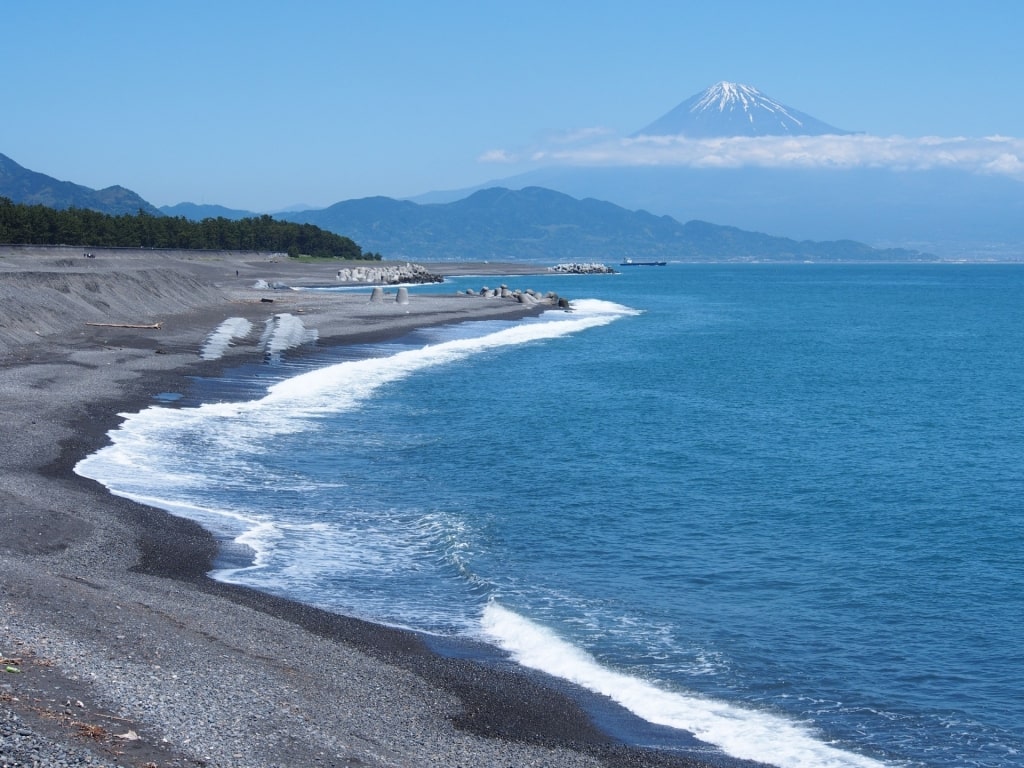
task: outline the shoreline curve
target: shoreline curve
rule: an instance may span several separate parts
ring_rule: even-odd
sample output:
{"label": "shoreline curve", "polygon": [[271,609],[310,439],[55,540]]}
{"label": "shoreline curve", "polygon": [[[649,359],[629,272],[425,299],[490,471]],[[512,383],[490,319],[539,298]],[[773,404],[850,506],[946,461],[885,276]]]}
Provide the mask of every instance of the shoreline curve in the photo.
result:
{"label": "shoreline curve", "polygon": [[[52,755],[54,764],[69,755],[86,754],[98,765],[196,764],[224,766],[317,765],[410,766],[430,765],[685,766],[736,764],[717,755],[706,762],[686,755],[625,745],[594,724],[584,693],[551,678],[516,667],[495,651],[434,647],[418,634],[362,621],[208,578],[218,544],[199,524],[109,494],[101,485],[73,474],[76,462],[106,443],[122,412],[145,407],[159,391],[176,391],[190,375],[209,375],[260,355],[257,346],[239,342],[213,362],[198,358],[204,337],[226,318],[237,315],[259,322],[278,312],[294,312],[320,331],[319,345],[390,339],[425,325],[536,312],[517,303],[447,296],[403,306],[370,306],[366,296],[275,291],[255,298],[252,279],[321,282],[320,265],[282,263],[271,254],[94,252],[89,261],[49,249],[0,249],[0,382],[5,420],[0,467],[0,614],[0,656],[17,663],[0,688],[0,743],[5,755]],[[85,325],[95,316],[112,320],[111,325]]]}

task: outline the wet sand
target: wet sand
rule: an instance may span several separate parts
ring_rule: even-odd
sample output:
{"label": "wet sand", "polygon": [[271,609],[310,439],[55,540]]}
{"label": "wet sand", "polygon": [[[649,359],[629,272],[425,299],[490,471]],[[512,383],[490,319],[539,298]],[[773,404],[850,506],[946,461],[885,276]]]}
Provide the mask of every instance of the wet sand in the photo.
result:
{"label": "wet sand", "polygon": [[[670,753],[623,746],[593,724],[586,695],[561,682],[519,669],[493,651],[439,655],[418,635],[352,619],[206,578],[217,545],[197,524],[117,497],[71,471],[76,462],[104,444],[119,415],[150,405],[156,393],[182,390],[185,375],[209,375],[265,354],[255,341],[236,341],[219,360],[201,360],[198,353],[209,334],[228,317],[243,317],[257,324],[285,312],[319,333],[319,345],[392,338],[422,325],[492,317],[515,317],[534,310],[508,300],[463,296],[413,297],[409,304],[368,302],[369,292],[333,294],[252,288],[257,280],[295,285],[332,284],[338,264],[297,264],[282,256],[220,252],[93,251],[88,259],[80,248],[0,248],[0,386],[3,422],[0,450],[0,761],[4,765],[276,766],[677,766],[701,764]],[[510,274],[508,267],[483,264],[432,266],[451,274]]]}

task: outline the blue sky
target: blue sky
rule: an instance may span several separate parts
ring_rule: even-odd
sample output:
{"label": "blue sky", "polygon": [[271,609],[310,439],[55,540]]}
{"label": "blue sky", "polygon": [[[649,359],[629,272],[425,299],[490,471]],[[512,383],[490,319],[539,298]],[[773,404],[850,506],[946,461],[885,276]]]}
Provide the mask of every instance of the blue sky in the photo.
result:
{"label": "blue sky", "polygon": [[[801,146],[800,153],[870,154],[871,162],[915,163],[921,137],[940,137],[928,156],[983,152],[974,162],[1020,175],[1024,169],[1021,141],[979,145],[962,139],[1024,136],[1023,49],[1024,4],[1017,0],[842,2],[685,2],[517,0],[513,2],[271,2],[219,0],[148,3],[37,0],[4,4],[1,56],[5,110],[0,126],[0,152],[33,170],[96,188],[120,183],[157,205],[189,201],[269,212],[300,203],[316,206],[369,195],[403,196],[471,186],[551,162],[561,147],[603,147],[602,162],[635,162],[619,140],[720,79],[750,84],[778,101],[839,127],[869,134],[871,147]],[[642,162],[692,162],[694,146],[647,156]],[[729,152],[729,162],[755,162],[768,146]],[[587,162],[592,152],[561,153],[560,162]]]}

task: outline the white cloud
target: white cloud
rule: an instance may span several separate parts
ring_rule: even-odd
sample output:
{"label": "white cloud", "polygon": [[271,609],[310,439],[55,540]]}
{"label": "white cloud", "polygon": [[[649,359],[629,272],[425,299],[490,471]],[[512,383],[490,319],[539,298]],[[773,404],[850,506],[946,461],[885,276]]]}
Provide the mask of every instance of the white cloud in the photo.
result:
{"label": "white cloud", "polygon": [[511,163],[518,162],[519,158],[514,154],[502,149],[493,149],[485,152],[478,157],[478,162],[489,163]]}
{"label": "white cloud", "polygon": [[530,161],[535,163],[590,166],[685,166],[701,168],[734,168],[750,166],[774,168],[827,168],[831,169],[886,168],[901,170],[958,169],[970,172],[1007,175],[1024,181],[1024,140],[1000,136],[978,138],[926,136],[914,138],[898,136],[882,137],[863,134],[854,135],[742,137],[710,139],[691,139],[681,136],[640,136],[628,138],[603,138],[598,129],[577,134],[577,143],[571,147],[554,143],[522,153],[501,153],[503,162]]}
{"label": "white cloud", "polygon": [[1024,163],[1018,155],[1008,153],[1004,153],[985,165],[984,170],[990,173],[1014,176],[1024,179]]}
{"label": "white cloud", "polygon": [[494,149],[486,151],[477,158],[481,163],[510,163],[543,162],[548,161],[550,152],[546,147],[556,147],[565,152],[572,152],[574,148],[585,151],[587,147],[614,140],[614,130],[605,127],[595,126],[558,133],[543,140],[540,145],[513,151],[502,149]]}

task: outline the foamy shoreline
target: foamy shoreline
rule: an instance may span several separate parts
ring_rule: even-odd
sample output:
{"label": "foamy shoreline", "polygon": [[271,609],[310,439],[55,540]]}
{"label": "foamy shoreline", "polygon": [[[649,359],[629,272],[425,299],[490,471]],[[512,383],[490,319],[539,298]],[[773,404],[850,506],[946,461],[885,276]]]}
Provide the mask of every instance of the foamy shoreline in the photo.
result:
{"label": "foamy shoreline", "polygon": [[[0,494],[4,535],[0,545],[0,654],[17,670],[0,679],[0,755],[14,763],[34,754],[57,766],[88,753],[95,764],[258,766],[301,765],[693,765],[675,756],[618,746],[593,726],[577,703],[542,678],[508,668],[437,656],[416,636],[211,581],[205,576],[216,550],[212,538],[195,524],[113,496],[70,471],[77,461],[101,445],[122,412],[146,406],[158,392],[180,390],[187,374],[206,374],[266,354],[255,333],[225,345],[216,359],[200,360],[203,341],[227,319],[237,317],[257,325],[285,312],[318,331],[321,345],[393,337],[419,326],[487,317],[518,317],[529,311],[511,301],[449,296],[370,306],[366,295],[281,291],[253,294],[253,280],[327,284],[337,266],[295,264],[262,254],[94,251],[89,260],[77,249],[0,250],[0,375],[5,417]],[[470,274],[505,274],[501,268],[477,264],[462,268]]]}

